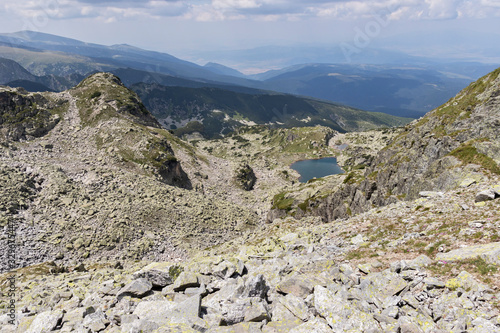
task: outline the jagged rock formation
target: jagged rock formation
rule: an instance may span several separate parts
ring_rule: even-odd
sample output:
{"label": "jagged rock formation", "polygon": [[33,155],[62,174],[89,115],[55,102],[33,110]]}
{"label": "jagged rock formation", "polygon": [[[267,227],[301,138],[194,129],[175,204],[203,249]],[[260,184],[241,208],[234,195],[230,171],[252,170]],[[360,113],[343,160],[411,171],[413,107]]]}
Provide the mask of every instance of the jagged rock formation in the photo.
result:
{"label": "jagged rock formation", "polygon": [[[374,206],[386,205],[401,199],[411,200],[416,199],[421,191],[441,191],[454,188],[469,179],[479,180],[492,174],[500,174],[500,141],[499,137],[500,117],[498,110],[500,103],[500,70],[496,70],[472,84],[444,105],[430,112],[424,117],[406,126],[404,130],[375,156],[364,161],[364,172],[352,172],[348,174],[341,188],[322,198],[310,198],[303,214],[321,216],[327,221],[346,217],[366,211]],[[283,213],[271,212],[270,218]]]}

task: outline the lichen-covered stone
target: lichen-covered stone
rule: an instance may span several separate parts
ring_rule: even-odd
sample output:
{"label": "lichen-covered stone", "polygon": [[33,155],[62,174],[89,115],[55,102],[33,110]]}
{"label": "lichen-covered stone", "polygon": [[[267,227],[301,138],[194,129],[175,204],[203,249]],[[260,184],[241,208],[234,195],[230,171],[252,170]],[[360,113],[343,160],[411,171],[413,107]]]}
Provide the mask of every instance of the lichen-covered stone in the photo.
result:
{"label": "lichen-covered stone", "polygon": [[488,263],[498,265],[500,265],[500,242],[496,242],[492,243],[484,244],[481,245],[471,246],[453,250],[445,253],[438,253],[436,256],[436,260],[445,261],[456,261],[468,259],[480,258],[484,259]]}

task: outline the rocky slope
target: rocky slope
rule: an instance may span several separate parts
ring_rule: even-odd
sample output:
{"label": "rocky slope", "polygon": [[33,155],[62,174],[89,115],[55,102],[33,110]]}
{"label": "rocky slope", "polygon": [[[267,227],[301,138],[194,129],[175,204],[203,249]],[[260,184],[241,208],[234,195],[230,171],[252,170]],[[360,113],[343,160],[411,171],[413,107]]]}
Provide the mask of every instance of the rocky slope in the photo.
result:
{"label": "rocky slope", "polygon": [[189,88],[176,86],[170,87],[154,84],[139,83],[131,86],[148,108],[160,121],[168,129],[176,129],[176,134],[180,136],[194,132],[199,132],[206,138],[219,138],[235,130],[243,125],[258,124],[265,124],[284,128],[318,126],[326,126],[339,131],[357,131],[383,127],[401,126],[407,124],[411,119],[392,116],[381,113],[363,111],[343,105],[296,96],[267,91],[239,92],[231,91],[232,87],[222,88]]}
{"label": "rocky slope", "polygon": [[[429,196],[413,203],[402,202],[363,214],[351,219],[324,224],[317,218],[276,220],[249,237],[237,238],[220,246],[201,252],[192,259],[181,262],[127,262],[123,264],[117,261],[58,266],[50,262],[21,269],[17,271],[19,290],[17,326],[7,326],[8,316],[0,316],[6,332],[80,331],[93,332],[379,332],[500,332],[498,253],[500,249],[499,243],[490,243],[500,226],[498,214],[500,200],[474,205],[477,191],[486,185],[478,184],[464,189],[461,193],[449,192]],[[465,245],[451,258],[446,258],[447,250],[460,244]],[[471,247],[470,236],[478,232],[489,236],[474,238],[477,243]]]}
{"label": "rocky slope", "polygon": [[[500,90],[500,70],[496,70],[472,84],[447,103],[429,113],[424,117],[407,125],[401,133],[381,149],[361,163],[358,168],[362,170],[352,170],[346,176],[340,189],[336,189],[320,198],[310,198],[304,214],[320,216],[329,221],[363,212],[375,206],[385,205],[402,199],[411,200],[418,198],[420,191],[445,191],[456,187],[464,182],[476,182],[492,176],[500,174],[500,147],[499,132],[500,120],[498,109]],[[271,217],[283,214],[279,212],[271,212]]]}
{"label": "rocky slope", "polygon": [[[106,74],[97,74],[88,78],[72,90],[58,94],[32,94],[7,88],[2,91],[2,124],[3,144],[0,151],[0,163],[2,172],[1,207],[2,226],[6,228],[9,223],[16,223],[19,246],[19,267],[51,259],[67,261],[76,259],[112,257],[141,259],[145,256],[164,258],[182,257],[187,250],[212,245],[252,227],[259,220],[255,212],[218,198],[198,186],[200,182],[191,170],[187,175],[177,155],[189,161],[187,169],[194,169],[189,163],[206,165],[196,169],[200,171],[212,168],[188,146],[163,129],[138,100],[135,94],[124,87],[116,77]],[[7,248],[7,239],[4,233],[1,242],[2,250]],[[229,169],[226,177],[234,177]],[[3,271],[7,262],[2,262]]]}
{"label": "rocky slope", "polygon": [[[186,143],[161,128],[135,95],[110,74],[94,74],[72,90],[61,93],[31,94],[20,90],[4,89],[6,105],[2,110],[2,144],[0,148],[0,222],[3,228],[0,248],[9,254],[12,229],[16,230],[16,271],[2,261],[0,292],[7,298],[11,287],[9,278],[15,277],[15,319],[11,318],[5,304],[0,315],[2,332],[307,332],[499,332],[500,244],[500,177],[498,169],[498,71],[472,85],[449,103],[405,128],[342,134],[325,127],[271,129],[261,126],[243,127],[224,139]],[[336,154],[346,173],[300,183],[288,165],[296,159],[329,156]]]}

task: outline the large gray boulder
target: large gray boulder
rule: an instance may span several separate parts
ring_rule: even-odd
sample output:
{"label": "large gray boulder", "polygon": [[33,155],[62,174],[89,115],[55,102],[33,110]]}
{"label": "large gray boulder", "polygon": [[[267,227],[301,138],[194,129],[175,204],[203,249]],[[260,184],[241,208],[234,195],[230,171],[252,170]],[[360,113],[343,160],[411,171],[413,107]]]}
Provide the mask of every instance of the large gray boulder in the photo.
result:
{"label": "large gray boulder", "polygon": [[147,294],[151,290],[153,286],[151,282],[143,278],[142,278],[135,280],[128,284],[124,287],[118,292],[118,295],[125,296],[142,297]]}
{"label": "large gray boulder", "polygon": [[54,331],[61,322],[64,316],[63,310],[57,310],[55,311],[49,311],[43,312],[37,315],[26,332],[27,333],[43,333],[47,332]]}

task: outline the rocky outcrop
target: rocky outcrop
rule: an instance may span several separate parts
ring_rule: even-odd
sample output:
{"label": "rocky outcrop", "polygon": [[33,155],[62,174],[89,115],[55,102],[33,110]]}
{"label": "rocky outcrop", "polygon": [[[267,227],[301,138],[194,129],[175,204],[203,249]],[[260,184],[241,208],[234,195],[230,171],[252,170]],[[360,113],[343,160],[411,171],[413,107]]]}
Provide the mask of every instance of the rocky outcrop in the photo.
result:
{"label": "rocky outcrop", "polygon": [[97,73],[86,78],[75,87],[72,91],[76,96],[80,98],[80,112],[83,119],[88,122],[93,123],[93,121],[103,115],[113,111],[120,115],[137,123],[147,126],[161,128],[161,126],[153,115],[148,111],[134,92],[126,88],[118,77],[110,73]]}
{"label": "rocky outcrop", "polygon": [[[184,257],[190,251],[219,243],[254,228],[259,216],[248,209],[214,196],[206,196],[202,190],[192,191],[192,183],[175,152],[185,155],[185,160],[198,162],[196,153],[191,147],[158,126],[151,115],[132,114],[119,105],[136,104],[135,95],[122,86],[116,77],[102,73],[93,75],[73,90],[61,93],[21,94],[18,90],[5,88],[2,93],[5,97],[1,115],[10,115],[9,110],[20,110],[13,115],[20,118],[24,127],[34,117],[53,112],[60,117],[59,123],[43,137],[20,143],[9,138],[0,147],[0,219],[2,228],[15,221],[15,238],[24,245],[18,249],[18,268],[48,260],[68,262],[77,258],[146,258],[161,260]],[[9,247],[7,233],[3,232],[0,238],[0,249],[6,251]],[[0,271],[8,270],[7,260],[0,263]],[[10,126],[16,122],[8,120],[0,126]],[[43,105],[57,106],[53,109],[46,110]]]}
{"label": "rocky outcrop", "polygon": [[55,106],[49,102],[46,98],[39,94],[31,94],[20,89],[14,90],[15,89],[0,88],[0,138],[13,141],[28,140],[43,136],[56,126],[60,119],[60,115],[54,112]]}
{"label": "rocky outcrop", "polygon": [[236,169],[235,174],[236,172],[235,179],[236,181],[239,186],[246,191],[248,191],[252,190],[257,180],[257,179],[253,170],[248,164],[242,164]]}

